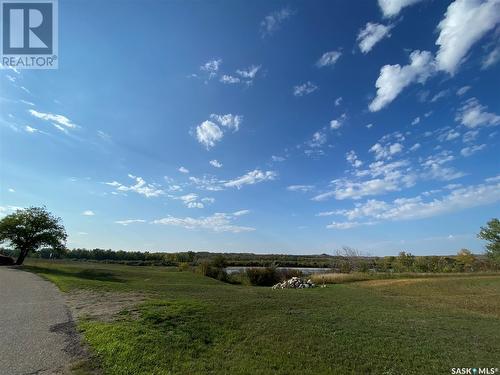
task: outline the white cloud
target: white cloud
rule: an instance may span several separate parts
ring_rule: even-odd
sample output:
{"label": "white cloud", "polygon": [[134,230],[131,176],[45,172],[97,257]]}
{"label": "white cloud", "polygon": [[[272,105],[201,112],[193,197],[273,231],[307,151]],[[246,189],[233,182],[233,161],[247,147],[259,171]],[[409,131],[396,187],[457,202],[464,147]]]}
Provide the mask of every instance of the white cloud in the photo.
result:
{"label": "white cloud", "polygon": [[258,72],[261,68],[261,66],[252,65],[246,69],[238,69],[236,72],[237,74],[246,79],[253,80],[256,76]]}
{"label": "white cloud", "polygon": [[415,125],[419,124],[421,119],[419,118],[421,117],[416,117],[411,123],[411,125]]}
{"label": "white cloud", "polygon": [[485,183],[466,187],[459,187],[452,190],[447,194],[441,197],[426,201],[420,196],[408,198],[400,198],[396,199],[391,202],[387,202],[376,200],[368,200],[367,202],[356,204],[354,208],[349,210],[341,210],[337,212],[351,220],[358,220],[362,218],[381,220],[405,220],[426,218],[454,212],[474,207],[495,203],[500,201],[500,181],[493,179],[486,179]]}
{"label": "white cloud", "polygon": [[296,192],[294,191],[306,192],[310,191],[314,189],[314,186],[312,185],[291,185],[287,187],[287,190]]}
{"label": "white cloud", "polygon": [[379,77],[376,82],[377,94],[369,106],[370,111],[374,112],[378,111],[387,105],[395,99],[403,89],[413,82],[423,83],[434,73],[434,66],[432,54],[427,51],[421,51],[415,50],[410,55],[410,64],[402,67],[398,64],[394,65],[385,65],[381,68]]}
{"label": "white cloud", "polygon": [[404,8],[422,1],[423,0],[378,0],[379,7],[381,8],[384,17],[393,17],[399,14],[400,11]]}
{"label": "white cloud", "polygon": [[343,99],[342,97],[338,97],[338,99],[337,97],[334,103],[335,103],[335,106],[338,106],[342,103]]}
{"label": "white cloud", "polygon": [[403,146],[401,143],[397,142],[396,143],[385,145],[383,145],[379,143],[374,144],[369,150],[369,151],[374,153],[375,154],[375,158],[376,160],[385,159],[389,160],[394,155],[401,152],[403,150]]}
{"label": "white cloud", "polygon": [[461,134],[454,129],[451,129],[447,131],[439,135],[438,135],[437,139],[441,142],[454,140],[455,139],[461,136]]}
{"label": "white cloud", "polygon": [[216,168],[221,168],[223,166],[222,163],[221,163],[215,159],[209,161],[210,165],[211,165]]}
{"label": "white cloud", "polygon": [[370,129],[371,127],[372,129],[373,125],[374,124],[370,123],[366,125],[366,128]]}
{"label": "white cloud", "polygon": [[243,116],[230,114],[221,115],[217,114],[211,114],[209,118],[213,121],[208,120],[204,121],[196,127],[196,137],[199,143],[203,144],[207,149],[211,148],[224,137],[224,129],[232,130],[235,132],[239,130],[239,127],[243,120]]}
{"label": "white cloud", "polygon": [[117,224],[121,224],[120,225],[126,226],[130,224],[139,223],[145,223],[146,221],[142,219],[128,219],[124,220],[120,220],[114,222]]}
{"label": "white cloud", "polygon": [[361,177],[368,176],[369,179],[358,181],[345,178],[333,180],[331,183],[333,189],[324,193],[319,194],[311,199],[315,201],[322,201],[333,197],[338,200],[349,199],[359,199],[365,196],[384,194],[388,192],[398,191],[405,187],[410,187],[415,184],[416,176],[412,171],[407,161],[399,161],[388,163],[381,161],[370,164],[368,169],[356,171],[356,176]]}
{"label": "white cloud", "polygon": [[148,198],[153,197],[157,197],[164,194],[164,191],[160,189],[157,184],[150,184],[146,183],[142,177],[139,177],[129,174],[128,177],[135,180],[137,182],[133,185],[127,186],[120,183],[116,181],[104,183],[115,188],[117,192],[127,192],[131,191],[144,196]]}
{"label": "white cloud", "polygon": [[25,126],[25,131],[30,133],[34,133],[39,131],[37,129],[30,126]]}
{"label": "white cloud", "polygon": [[200,70],[205,72],[208,74],[208,78],[211,79],[215,77],[216,76],[221,64],[222,64],[222,59],[218,58],[207,61],[205,64],[204,64],[200,66]]}
{"label": "white cloud", "polygon": [[390,32],[392,25],[384,26],[386,25],[376,23],[368,22],[363,29],[360,30],[357,39],[359,47],[362,53],[366,54],[371,51],[374,46],[385,37],[390,37]]}
{"label": "white cloud", "polygon": [[286,7],[271,13],[264,17],[260,24],[260,28],[261,36],[264,37],[272,35],[274,32],[280,28],[282,23],[293,15],[294,13],[290,8]]}
{"label": "white cloud", "polygon": [[432,97],[431,102],[433,103],[445,97],[449,94],[449,90],[442,90],[436,94]]}
{"label": "white cloud", "polygon": [[212,215],[205,217],[193,218],[189,217],[181,218],[170,216],[160,219],[154,220],[153,223],[158,224],[183,227],[187,229],[201,229],[210,230],[216,232],[229,232],[236,233],[254,231],[255,228],[243,226],[238,226],[233,224],[234,221],[239,215],[224,213],[216,213]]}
{"label": "white cloud", "polygon": [[180,199],[188,208],[204,208],[204,204],[198,201],[198,195],[194,193],[190,193],[176,198],[176,199]]}
{"label": "white cloud", "polygon": [[61,130],[66,131],[67,128],[72,129],[77,128],[77,125],[73,123],[70,119],[65,116],[59,114],[45,113],[36,111],[30,108],[29,113],[33,116],[40,119],[51,122],[54,126]]}
{"label": "white cloud", "polygon": [[273,162],[282,162],[286,160],[286,158],[282,156],[280,156],[272,155],[271,158]]}
{"label": "white cloud", "polygon": [[343,54],[339,51],[328,51],[330,52],[325,52],[319,59],[316,63],[317,66],[320,67],[333,66],[338,60],[341,56]]}
{"label": "white cloud", "polygon": [[457,113],[456,120],[459,121],[463,125],[469,128],[474,128],[482,126],[493,126],[500,125],[500,116],[494,113],[487,112],[487,107],[480,104],[476,98],[472,98],[467,100]]}
{"label": "white cloud", "polygon": [[468,157],[485,148],[486,146],[486,144],[480,144],[482,145],[467,146],[469,147],[462,148],[460,152],[462,156],[467,157]]}
{"label": "white cloud", "polygon": [[207,149],[214,147],[216,143],[222,139],[223,133],[221,129],[214,122],[206,120],[196,127],[196,137],[199,143],[203,144]]}
{"label": "white cloud", "polygon": [[447,181],[453,180],[465,176],[464,172],[457,171],[454,167],[449,167],[443,166],[446,164],[456,159],[455,158],[450,150],[444,150],[434,155],[432,155],[421,161],[420,163],[424,170],[423,175],[424,178]]}
{"label": "white cloud", "polygon": [[479,131],[477,130],[470,130],[463,134],[462,141],[465,143],[469,143],[475,140],[477,137],[479,133]]}
{"label": "white cloud", "polygon": [[330,128],[336,130],[340,128],[347,117],[348,116],[344,113],[338,118],[330,121]]}
{"label": "white cloud", "polygon": [[221,76],[220,81],[221,82],[227,84],[235,84],[240,83],[240,79],[237,77],[236,77],[229,75],[224,74],[224,75]]}
{"label": "white cloud", "polygon": [[277,176],[276,172],[272,171],[262,171],[258,169],[249,172],[243,175],[232,180],[230,180],[224,183],[224,187],[235,187],[239,189],[244,185],[250,185],[269,180],[274,180]]}
{"label": "white cloud", "polygon": [[467,86],[463,86],[457,90],[456,94],[459,96],[462,96],[468,92],[471,88],[471,86],[465,85]]}
{"label": "white cloud", "polygon": [[210,117],[211,120],[216,121],[219,125],[229,129],[232,129],[234,131],[238,131],[240,125],[243,120],[243,116],[239,115],[228,114],[222,115],[215,114],[211,114]]}
{"label": "white cloud", "polygon": [[337,222],[333,221],[333,222],[327,225],[326,228],[331,229],[340,229],[342,230],[349,229],[360,226],[361,225],[367,225],[364,223],[360,223],[355,221],[345,222]]}
{"label": "white cloud", "polygon": [[489,68],[494,65],[500,61],[500,44],[499,44],[486,55],[482,62],[481,68],[484,70]]}
{"label": "white cloud", "polygon": [[8,192],[13,193],[15,193],[15,189],[11,188],[8,188]]}
{"label": "white cloud", "polygon": [[101,130],[97,130],[97,135],[102,139],[106,141],[110,141],[111,140],[111,136],[103,131]]}
{"label": "white cloud", "polygon": [[347,153],[346,154],[346,159],[354,168],[358,168],[362,166],[363,164],[364,163],[360,160],[358,158],[354,150],[352,150]]}
{"label": "white cloud", "polygon": [[251,211],[247,209],[245,210],[240,210],[233,213],[234,216],[241,216],[249,214]]}
{"label": "white cloud", "polygon": [[325,132],[321,130],[316,132],[315,132],[312,137],[307,143],[306,141],[307,146],[313,148],[319,148],[323,146],[327,141],[327,136]]}
{"label": "white cloud", "polygon": [[82,212],[82,215],[85,216],[93,216],[96,214],[91,210],[86,210]]}
{"label": "white cloud", "polygon": [[299,85],[293,87],[293,94],[296,96],[302,96],[310,94],[318,89],[316,85],[309,81],[306,82],[306,83]]}
{"label": "white cloud", "polygon": [[415,143],[410,149],[410,151],[415,151],[419,149],[421,147],[420,143]]}
{"label": "white cloud", "polygon": [[500,21],[500,1],[496,0],[457,0],[449,5],[445,15],[438,26],[440,33],[435,45],[441,46],[436,56],[437,68],[453,75],[471,47],[489,31],[493,29]]}
{"label": "white cloud", "polygon": [[190,171],[186,168],[182,166],[178,168],[178,171],[184,174],[188,174],[189,172]]}

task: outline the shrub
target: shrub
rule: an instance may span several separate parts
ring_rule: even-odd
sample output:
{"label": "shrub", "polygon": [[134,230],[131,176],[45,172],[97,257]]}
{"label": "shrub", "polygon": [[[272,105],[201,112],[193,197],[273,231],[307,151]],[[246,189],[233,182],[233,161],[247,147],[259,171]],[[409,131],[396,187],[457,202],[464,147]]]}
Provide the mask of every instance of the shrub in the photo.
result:
{"label": "shrub", "polygon": [[280,276],[275,267],[267,267],[265,268],[246,268],[246,274],[248,279],[251,285],[258,286],[272,286],[280,281]]}

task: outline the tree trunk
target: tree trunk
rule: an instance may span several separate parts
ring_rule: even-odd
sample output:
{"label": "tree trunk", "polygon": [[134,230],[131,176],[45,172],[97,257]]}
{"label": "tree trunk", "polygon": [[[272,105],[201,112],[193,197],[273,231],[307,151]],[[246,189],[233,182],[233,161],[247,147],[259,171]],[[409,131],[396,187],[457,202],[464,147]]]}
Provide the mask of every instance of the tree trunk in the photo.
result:
{"label": "tree trunk", "polygon": [[15,264],[18,265],[22,265],[23,262],[29,251],[30,250],[26,250],[22,249],[18,258],[17,259]]}

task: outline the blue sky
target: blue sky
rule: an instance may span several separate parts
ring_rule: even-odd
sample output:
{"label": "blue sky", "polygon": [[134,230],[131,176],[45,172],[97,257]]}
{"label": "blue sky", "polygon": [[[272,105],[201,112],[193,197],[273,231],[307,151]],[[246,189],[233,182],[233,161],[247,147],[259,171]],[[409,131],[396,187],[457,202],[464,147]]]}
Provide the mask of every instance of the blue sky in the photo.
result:
{"label": "blue sky", "polygon": [[415,254],[451,254],[464,247],[480,252],[483,245],[475,236],[480,226],[499,213],[500,203],[500,96],[500,1],[381,0],[368,2],[326,1],[181,2],[157,1],[59,1],[59,70],[0,70],[1,187],[0,212],[3,216],[19,206],[42,205],[62,217],[69,234],[68,246],[158,251],[206,250],[269,253],[331,253],[344,244],[374,255],[389,255],[405,249]]}

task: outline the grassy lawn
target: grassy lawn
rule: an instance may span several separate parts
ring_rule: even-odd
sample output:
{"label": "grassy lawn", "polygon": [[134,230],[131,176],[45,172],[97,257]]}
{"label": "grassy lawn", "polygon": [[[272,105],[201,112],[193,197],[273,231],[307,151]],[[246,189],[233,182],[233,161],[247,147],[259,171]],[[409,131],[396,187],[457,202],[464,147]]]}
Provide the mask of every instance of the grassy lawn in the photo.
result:
{"label": "grassy lawn", "polygon": [[123,310],[112,322],[84,319],[78,324],[106,374],[435,374],[449,374],[452,367],[500,367],[500,275],[469,277],[465,275],[435,278],[376,280],[330,285],[326,288],[294,290],[273,290],[269,288],[229,285],[189,272],[180,272],[174,269],[71,262],[53,262],[29,260],[24,268],[41,275],[56,283],[65,293],[80,288],[94,291],[143,292],[149,297],[137,307]]}

